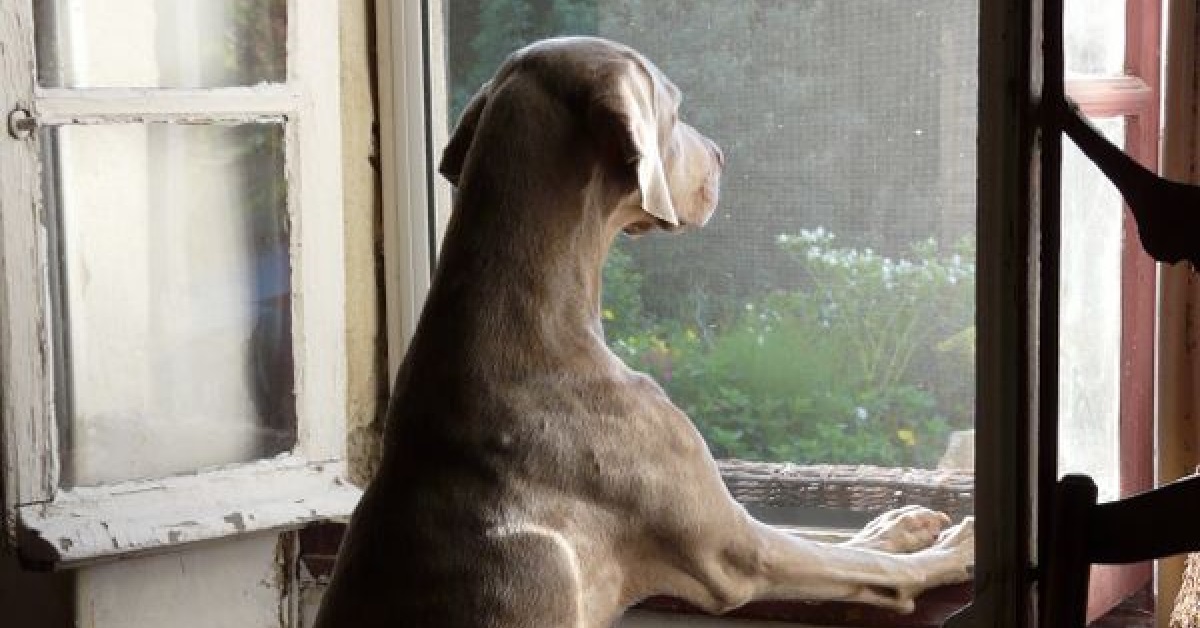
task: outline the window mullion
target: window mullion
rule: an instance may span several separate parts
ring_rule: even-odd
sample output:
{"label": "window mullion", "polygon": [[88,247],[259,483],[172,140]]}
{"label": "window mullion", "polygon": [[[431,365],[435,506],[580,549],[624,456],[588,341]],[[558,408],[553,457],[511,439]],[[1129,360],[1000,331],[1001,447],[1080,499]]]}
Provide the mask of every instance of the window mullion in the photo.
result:
{"label": "window mullion", "polygon": [[35,92],[37,122],[42,125],[129,122],[200,122],[223,121],[259,121],[265,118],[279,118],[293,114],[304,106],[303,93],[295,87],[284,85],[262,85],[264,86],[211,89],[139,89],[117,88],[95,89],[40,89]]}
{"label": "window mullion", "polygon": [[1066,90],[1068,97],[1077,104],[1085,115],[1096,118],[1137,115],[1157,107],[1157,90],[1141,76],[1129,76],[1076,79],[1066,80]]}
{"label": "window mullion", "polygon": [[292,124],[288,124],[287,173],[289,184],[288,211],[292,221],[291,256],[294,265],[293,338],[296,374],[298,429],[297,454],[313,460],[345,458],[347,398],[345,252],[343,214],[340,110],[339,65],[329,51],[338,51],[338,28],[338,3],[294,2],[289,27],[297,29],[290,36],[290,79],[303,93]]}

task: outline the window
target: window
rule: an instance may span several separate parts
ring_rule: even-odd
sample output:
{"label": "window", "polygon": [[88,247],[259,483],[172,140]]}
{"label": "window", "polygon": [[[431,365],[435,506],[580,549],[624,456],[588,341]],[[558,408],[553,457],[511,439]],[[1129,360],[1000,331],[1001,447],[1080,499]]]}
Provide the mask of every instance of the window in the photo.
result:
{"label": "window", "polygon": [[336,48],[336,6],[291,0],[130,2],[116,13],[93,2],[63,1],[7,3],[0,16],[4,32],[21,34],[5,44],[7,64],[2,90],[12,140],[0,144],[6,183],[2,192],[4,340],[2,344],[5,506],[25,561],[57,568],[246,532],[283,529],[349,513],[359,493],[341,481],[346,411],[342,222],[339,147]]}

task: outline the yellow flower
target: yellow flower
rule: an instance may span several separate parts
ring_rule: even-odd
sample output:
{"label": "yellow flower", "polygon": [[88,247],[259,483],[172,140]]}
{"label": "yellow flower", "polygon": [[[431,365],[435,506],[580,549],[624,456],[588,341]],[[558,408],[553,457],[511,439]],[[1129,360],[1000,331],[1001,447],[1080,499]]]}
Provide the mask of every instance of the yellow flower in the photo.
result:
{"label": "yellow flower", "polygon": [[689,327],[685,332],[685,338],[689,341],[694,341],[698,339],[698,337],[694,329]]}
{"label": "yellow flower", "polygon": [[615,320],[615,313],[610,309],[602,309],[602,318],[605,320]]}
{"label": "yellow flower", "polygon": [[913,430],[909,429],[901,429],[896,431],[896,435],[900,441],[911,447],[916,445],[916,436]]}

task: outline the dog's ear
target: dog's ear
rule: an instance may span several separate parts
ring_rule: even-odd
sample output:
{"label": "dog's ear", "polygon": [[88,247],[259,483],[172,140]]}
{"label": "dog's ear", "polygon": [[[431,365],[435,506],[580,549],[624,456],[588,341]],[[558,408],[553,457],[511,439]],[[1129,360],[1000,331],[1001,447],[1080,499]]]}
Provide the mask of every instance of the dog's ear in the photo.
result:
{"label": "dog's ear", "polygon": [[443,152],[438,171],[453,185],[457,187],[466,155],[472,143],[479,120],[487,101],[487,94],[490,86],[486,83],[470,100],[464,110]]}
{"label": "dog's ear", "polygon": [[591,118],[601,144],[616,146],[608,149],[617,153],[618,163],[633,169],[642,201],[642,207],[647,213],[672,225],[678,225],[678,218],[672,201],[659,139],[659,123],[656,104],[657,94],[651,78],[633,63],[627,63],[620,71],[611,73],[600,85],[592,104]]}

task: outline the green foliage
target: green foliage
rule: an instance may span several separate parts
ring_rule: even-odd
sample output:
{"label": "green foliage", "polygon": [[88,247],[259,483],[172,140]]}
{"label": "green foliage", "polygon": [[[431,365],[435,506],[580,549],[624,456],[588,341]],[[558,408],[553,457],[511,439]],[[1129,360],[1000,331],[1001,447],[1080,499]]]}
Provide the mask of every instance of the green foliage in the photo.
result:
{"label": "green foliage", "polygon": [[597,10],[595,0],[478,0],[478,9],[473,21],[478,26],[468,44],[472,54],[465,68],[452,72],[451,120],[457,119],[470,96],[494,73],[499,64],[513,52],[536,40],[552,36],[594,34],[596,30]]}
{"label": "green foliage", "polygon": [[867,250],[836,248],[833,234],[820,230],[778,239],[811,280],[807,288],[770,294],[745,304],[733,323],[703,334],[699,328],[676,321],[654,321],[643,312],[636,294],[643,288],[640,275],[631,268],[628,256],[620,251],[606,271],[606,316],[611,346],[633,367],[655,376],[699,428],[716,456],[758,460],[931,466],[944,449],[949,430],[971,424],[972,388],[953,384],[964,379],[963,364],[973,362],[973,253],[965,246],[943,258],[932,240],[914,245],[912,259],[891,260]]}
{"label": "green foliage", "polygon": [[887,389],[914,374],[911,368],[919,353],[928,351],[938,343],[970,326],[972,321],[975,265],[967,244],[961,245],[948,257],[940,258],[937,241],[930,239],[911,245],[912,259],[893,260],[868,249],[842,248],[836,247],[834,234],[819,228],[812,231],[801,231],[799,236],[781,236],[778,241],[805,269],[813,284],[811,295],[820,303],[822,322],[843,341],[851,353],[865,384],[876,389]]}
{"label": "green foliage", "polygon": [[602,316],[605,326],[606,334],[615,338],[625,338],[634,336],[646,328],[648,321],[644,311],[641,295],[643,284],[642,275],[636,271],[632,257],[618,244],[611,248],[603,271],[602,288]]}

